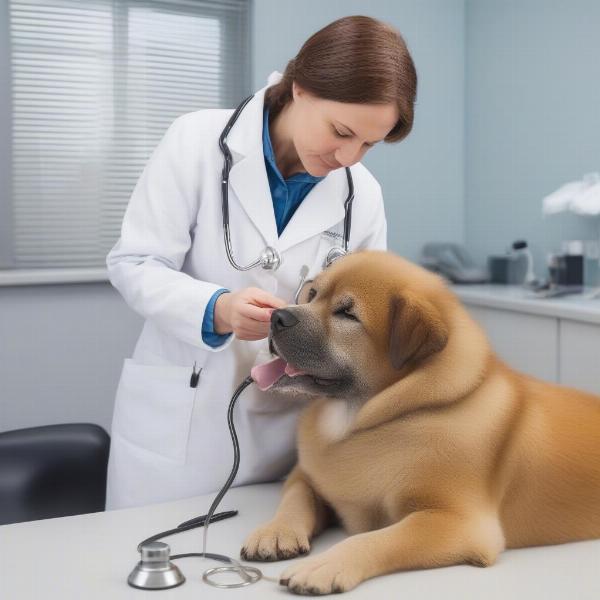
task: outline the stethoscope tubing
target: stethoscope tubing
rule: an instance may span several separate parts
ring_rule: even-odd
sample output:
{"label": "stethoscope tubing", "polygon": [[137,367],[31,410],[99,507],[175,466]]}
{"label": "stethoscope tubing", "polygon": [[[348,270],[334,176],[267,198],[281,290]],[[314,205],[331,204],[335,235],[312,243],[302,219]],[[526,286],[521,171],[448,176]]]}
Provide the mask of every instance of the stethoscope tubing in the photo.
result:
{"label": "stethoscope tubing", "polygon": [[229,173],[233,161],[231,152],[226,142],[227,137],[232,128],[243,109],[254,96],[250,95],[241,102],[235,110],[228,121],[219,138],[219,146],[224,158],[224,163],[221,178],[222,214],[225,248],[229,262],[236,270],[247,271],[252,269],[260,264],[260,258],[246,266],[238,265],[233,256],[231,238],[230,238],[228,193],[229,181]]}

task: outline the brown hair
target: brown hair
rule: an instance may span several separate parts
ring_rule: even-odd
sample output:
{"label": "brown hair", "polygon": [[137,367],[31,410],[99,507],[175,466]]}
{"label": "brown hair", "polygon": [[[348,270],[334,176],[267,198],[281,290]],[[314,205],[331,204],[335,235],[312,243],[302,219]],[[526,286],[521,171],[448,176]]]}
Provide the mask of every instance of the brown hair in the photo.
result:
{"label": "brown hair", "polygon": [[292,100],[292,85],[294,81],[304,89],[318,97],[339,102],[372,104],[395,103],[399,111],[398,121],[385,138],[385,142],[396,142],[406,137],[411,130],[413,123],[417,81],[417,76],[413,61],[402,37],[394,28],[387,24],[367,16],[349,16],[334,21],[315,33],[305,42],[296,56],[288,62],[281,81],[267,89],[264,100],[273,117]]}

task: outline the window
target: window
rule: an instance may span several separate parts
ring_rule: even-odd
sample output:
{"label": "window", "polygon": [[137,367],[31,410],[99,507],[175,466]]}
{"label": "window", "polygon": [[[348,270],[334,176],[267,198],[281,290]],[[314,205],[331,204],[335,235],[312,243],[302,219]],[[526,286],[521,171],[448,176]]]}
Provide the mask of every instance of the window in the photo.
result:
{"label": "window", "polygon": [[16,270],[43,269],[50,271],[104,269],[106,255],[118,237],[121,221],[130,195],[149,156],[171,122],[180,114],[210,107],[234,107],[249,91],[249,6],[247,0],[84,0],[8,0],[8,30],[0,34],[8,36],[9,64],[4,66],[10,73],[9,97],[9,176],[0,178],[0,192],[7,200],[0,209],[0,266],[5,274]]}

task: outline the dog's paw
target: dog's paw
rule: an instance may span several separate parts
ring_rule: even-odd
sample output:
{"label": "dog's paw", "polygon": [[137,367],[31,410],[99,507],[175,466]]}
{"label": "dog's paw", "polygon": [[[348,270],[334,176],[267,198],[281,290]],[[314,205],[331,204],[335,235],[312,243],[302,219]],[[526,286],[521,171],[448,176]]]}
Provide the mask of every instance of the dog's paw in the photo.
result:
{"label": "dog's paw", "polygon": [[320,595],[345,592],[351,590],[364,580],[355,558],[350,556],[339,548],[335,547],[319,555],[305,559],[291,566],[281,574],[279,583],[295,593],[309,595]]}
{"label": "dog's paw", "polygon": [[293,558],[300,555],[307,554],[310,550],[310,544],[307,534],[279,521],[272,521],[258,528],[248,536],[242,547],[240,554],[241,558],[246,560],[267,561],[274,561]]}

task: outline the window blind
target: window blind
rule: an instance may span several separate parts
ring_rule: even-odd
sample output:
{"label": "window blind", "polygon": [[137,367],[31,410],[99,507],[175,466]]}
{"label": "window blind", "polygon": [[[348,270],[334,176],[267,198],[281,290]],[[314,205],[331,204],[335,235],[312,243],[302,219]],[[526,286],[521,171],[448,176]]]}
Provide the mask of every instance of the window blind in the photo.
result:
{"label": "window blind", "polygon": [[10,53],[12,114],[11,255],[0,262],[14,269],[104,267],[105,257],[119,235],[121,221],[131,192],[150,154],[170,124],[178,115],[208,107],[234,107],[249,91],[249,8],[247,0],[85,0],[9,0]]}

